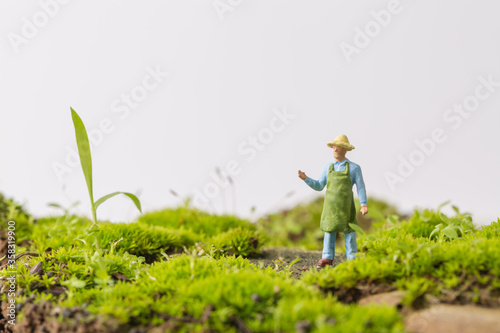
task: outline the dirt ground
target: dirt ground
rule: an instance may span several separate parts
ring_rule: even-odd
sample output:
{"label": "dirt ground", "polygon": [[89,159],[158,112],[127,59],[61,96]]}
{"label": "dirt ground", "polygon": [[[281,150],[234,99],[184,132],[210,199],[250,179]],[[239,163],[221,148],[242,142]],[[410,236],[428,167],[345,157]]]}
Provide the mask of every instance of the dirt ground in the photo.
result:
{"label": "dirt ground", "polygon": [[[261,255],[258,257],[250,259],[250,261],[256,264],[261,265],[264,267],[270,266],[275,267],[277,266],[279,270],[283,270],[283,266],[289,266],[295,259],[300,258],[300,260],[292,266],[291,271],[292,272],[291,277],[299,279],[305,271],[311,268],[313,269],[317,269],[317,264],[321,257],[321,251],[311,251],[285,247],[274,247],[272,248],[265,248],[261,250]],[[345,253],[336,253],[333,264],[334,266],[346,260]]]}

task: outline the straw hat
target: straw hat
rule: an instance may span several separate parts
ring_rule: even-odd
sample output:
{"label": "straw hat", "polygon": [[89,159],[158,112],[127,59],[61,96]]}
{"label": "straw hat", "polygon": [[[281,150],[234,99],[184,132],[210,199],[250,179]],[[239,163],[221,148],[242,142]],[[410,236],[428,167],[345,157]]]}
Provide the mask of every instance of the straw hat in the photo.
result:
{"label": "straw hat", "polygon": [[335,145],[336,146],[342,147],[350,151],[356,148],[350,144],[348,139],[346,135],[339,135],[332,141],[327,142],[327,146],[331,148]]}

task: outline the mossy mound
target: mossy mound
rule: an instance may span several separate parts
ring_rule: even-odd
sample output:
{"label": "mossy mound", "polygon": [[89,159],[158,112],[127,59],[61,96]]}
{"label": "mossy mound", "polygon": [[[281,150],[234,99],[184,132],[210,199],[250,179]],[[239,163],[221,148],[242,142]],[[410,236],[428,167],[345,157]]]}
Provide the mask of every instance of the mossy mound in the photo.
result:
{"label": "mossy mound", "polygon": [[155,226],[171,230],[175,230],[180,233],[189,233],[196,242],[201,242],[200,247],[201,251],[212,252],[212,255],[221,254],[223,253],[247,256],[251,256],[257,254],[259,249],[267,240],[262,232],[258,231],[256,226],[248,221],[229,215],[213,215],[197,210],[184,207],[180,207],[176,209],[168,209],[156,212],[146,214],[140,217],[139,222],[150,226]]}
{"label": "mossy mound", "polygon": [[248,221],[231,216],[219,216],[211,215],[192,209],[183,207],[176,209],[170,209],[146,214],[140,218],[138,222],[128,223],[121,223],[99,222],[99,228],[93,229],[94,234],[88,233],[91,223],[88,219],[73,215],[67,215],[43,218],[37,220],[16,218],[17,240],[26,240],[25,251],[33,251],[46,252],[54,249],[79,247],[93,245],[103,249],[110,249],[113,244],[118,252],[124,252],[145,257],[148,264],[159,259],[162,253],[171,254],[193,249],[210,253],[214,256],[220,256],[226,254],[249,256],[257,254],[265,241],[264,235],[257,231],[256,226]]}

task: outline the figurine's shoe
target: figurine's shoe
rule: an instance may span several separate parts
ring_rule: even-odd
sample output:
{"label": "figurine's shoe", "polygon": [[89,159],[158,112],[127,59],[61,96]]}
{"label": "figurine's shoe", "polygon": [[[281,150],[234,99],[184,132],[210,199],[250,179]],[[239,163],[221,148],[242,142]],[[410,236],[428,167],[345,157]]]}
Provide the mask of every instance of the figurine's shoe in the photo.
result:
{"label": "figurine's shoe", "polygon": [[317,265],[317,268],[322,268],[326,266],[327,265],[333,266],[332,265],[333,261],[329,259],[325,258],[324,258],[320,260],[319,261]]}

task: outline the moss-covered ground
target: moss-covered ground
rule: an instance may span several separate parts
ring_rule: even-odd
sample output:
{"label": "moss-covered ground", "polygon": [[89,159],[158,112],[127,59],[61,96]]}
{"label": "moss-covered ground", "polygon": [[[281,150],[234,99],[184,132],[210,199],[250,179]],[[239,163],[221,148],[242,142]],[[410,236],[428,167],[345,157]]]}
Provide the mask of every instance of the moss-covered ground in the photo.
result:
{"label": "moss-covered ground", "polygon": [[[394,208],[380,201],[369,202],[371,219],[359,219],[364,232],[358,232],[358,254],[355,260],[343,261],[341,241],[335,266],[319,270],[315,266],[320,254],[322,236],[317,230],[322,201],[318,200],[269,217],[254,223],[231,216],[210,215],[187,206],[144,214],[133,224],[100,222],[98,229],[89,230],[91,222],[85,218],[69,214],[36,220],[12,202],[0,206],[1,231],[0,240],[0,286],[2,313],[0,317],[0,331],[9,332],[335,332],[406,332],[404,317],[433,303],[470,304],[492,308],[500,307],[500,220],[479,228],[473,225],[470,216],[455,209],[454,216],[447,216],[438,210],[420,210],[408,217],[398,217]],[[360,306],[360,300],[371,295],[393,290],[402,291],[404,296],[398,306],[368,304]],[[7,265],[8,221],[15,221],[15,236],[17,260],[13,274]],[[8,324],[9,276],[16,278],[16,326]]]}

